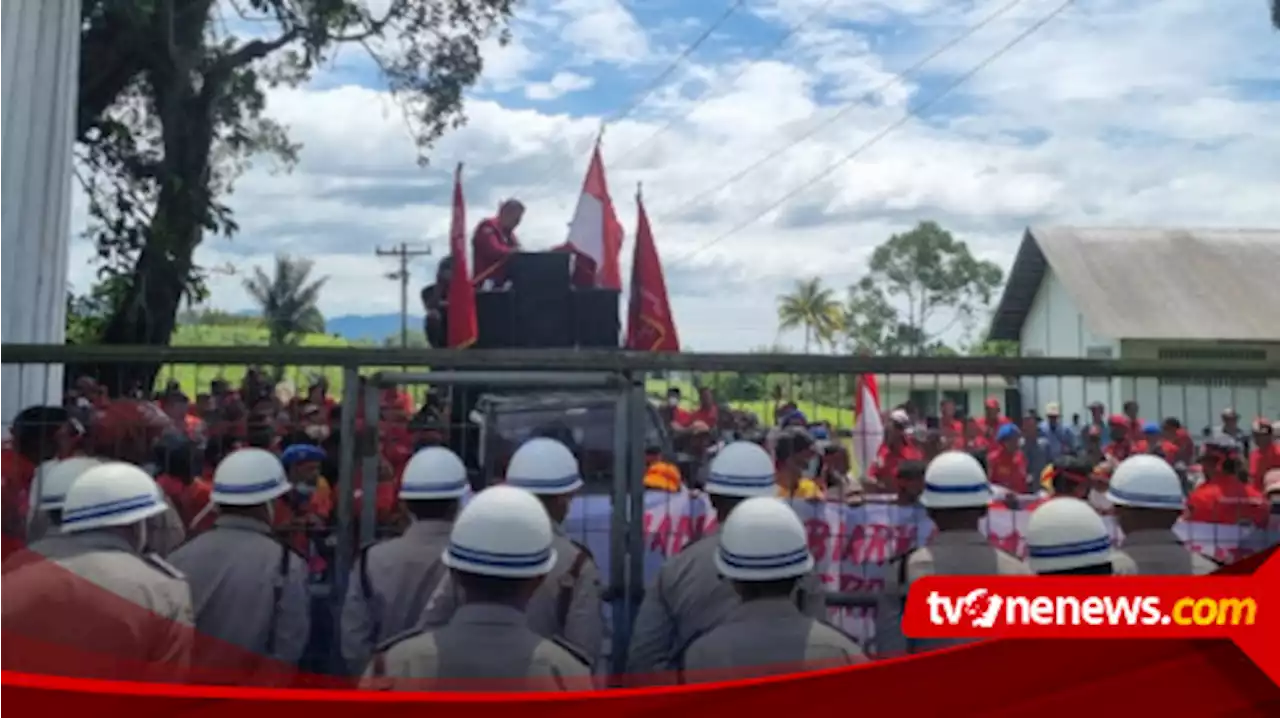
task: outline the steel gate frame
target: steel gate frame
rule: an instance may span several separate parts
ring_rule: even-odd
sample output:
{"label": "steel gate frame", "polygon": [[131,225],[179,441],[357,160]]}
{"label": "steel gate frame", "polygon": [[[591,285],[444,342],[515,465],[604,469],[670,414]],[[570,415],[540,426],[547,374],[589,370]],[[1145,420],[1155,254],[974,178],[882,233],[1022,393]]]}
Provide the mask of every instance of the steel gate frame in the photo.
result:
{"label": "steel gate frame", "polygon": [[376,502],[367,498],[361,503],[360,537],[352,534],[356,467],[360,468],[362,497],[376,496],[379,462],[377,450],[359,457],[357,445],[378,446],[378,422],[368,420],[380,413],[380,391],[400,385],[440,384],[452,387],[538,387],[548,389],[604,389],[616,391],[613,482],[611,497],[609,585],[602,587],[602,599],[611,605],[610,674],[615,677],[624,673],[631,628],[644,585],[643,524],[644,500],[644,447],[647,415],[643,373],[623,371],[430,371],[377,372],[363,376],[357,366],[344,367],[343,407],[361,407],[367,424],[358,432],[357,411],[342,411],[339,470],[344,480],[337,494],[337,539],[330,607],[335,622],[331,659],[334,666],[341,666],[341,611],[358,548],[375,540]]}

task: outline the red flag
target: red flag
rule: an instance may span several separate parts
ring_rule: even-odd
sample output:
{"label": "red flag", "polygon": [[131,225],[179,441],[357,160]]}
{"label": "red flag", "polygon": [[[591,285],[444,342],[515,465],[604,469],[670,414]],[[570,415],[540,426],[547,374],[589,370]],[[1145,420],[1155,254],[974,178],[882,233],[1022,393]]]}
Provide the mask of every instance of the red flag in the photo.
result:
{"label": "red flag", "polygon": [[629,304],[627,349],[639,351],[658,351],[679,352],[679,342],[671,311],[663,272],[641,196],[637,191],[638,223],[635,244]]}
{"label": "red flag", "polygon": [[452,217],[450,231],[450,249],[452,265],[452,275],[448,290],[447,325],[449,348],[466,348],[476,341],[478,334],[474,287],[471,281],[467,261],[467,241],[464,199],[461,180],[462,163],[456,167]]}
{"label": "red flag", "polygon": [[580,253],[590,257],[595,264],[597,287],[621,290],[620,272],[618,263],[623,233],[610,198],[605,177],[605,172],[600,150],[600,143],[597,139],[582,191],[569,231],[567,242]]}

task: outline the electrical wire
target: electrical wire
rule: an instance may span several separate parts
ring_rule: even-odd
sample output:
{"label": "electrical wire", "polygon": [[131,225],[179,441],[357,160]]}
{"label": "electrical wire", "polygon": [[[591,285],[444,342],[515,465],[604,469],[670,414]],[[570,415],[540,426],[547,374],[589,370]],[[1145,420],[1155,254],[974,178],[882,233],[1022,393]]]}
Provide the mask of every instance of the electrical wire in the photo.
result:
{"label": "electrical wire", "polygon": [[[805,26],[824,12],[835,0],[826,0],[776,39],[773,45],[767,47],[764,52],[756,54],[750,62],[742,62],[737,72],[716,84],[723,86],[732,86],[752,68],[752,63],[771,56],[780,49]],[[631,147],[611,162],[614,167],[624,166],[627,159],[633,156],[641,149],[647,146],[680,121],[688,117],[695,110],[703,104],[715,85],[708,85],[692,102],[686,110],[678,115],[670,118],[644,139]]]}
{"label": "electrical wire", "polygon": [[703,33],[689,45],[660,73],[650,82],[640,95],[621,111],[611,116],[604,124],[614,123],[624,119],[641,106],[652,94],[657,88],[661,86],[672,73],[725,22],[745,4],[746,0],[736,0],[724,12],[724,13],[706,28]]}
{"label": "electrical wire", "polygon": [[[701,204],[703,200],[746,177],[757,169],[769,163],[836,122],[860,105],[857,98],[842,106],[838,112],[781,147],[767,154],[716,185],[695,195],[672,211],[663,212],[663,218],[683,213],[687,209]],[[925,65],[956,46],[1006,13],[1024,0],[1012,0],[1000,8],[946,43],[937,48],[888,80],[865,94],[873,94],[883,91],[920,69]]]}
{"label": "electrical wire", "polygon": [[940,101],[1050,22],[1068,8],[1075,0],[1066,0],[1053,10],[1035,22],[950,84],[942,91],[921,105],[908,111],[852,151],[824,169],[753,216],[675,260],[677,263],[686,261],[749,226],[823,180],[836,170],[854,159],[915,116]]}

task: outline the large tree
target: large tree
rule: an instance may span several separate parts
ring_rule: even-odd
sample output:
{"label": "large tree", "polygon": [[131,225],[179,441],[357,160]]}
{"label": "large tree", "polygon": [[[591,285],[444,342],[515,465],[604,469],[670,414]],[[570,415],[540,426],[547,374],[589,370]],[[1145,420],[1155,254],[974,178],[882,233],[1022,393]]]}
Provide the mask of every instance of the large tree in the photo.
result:
{"label": "large tree", "polygon": [[802,327],[804,334],[804,350],[807,354],[810,350],[811,341],[815,341],[820,345],[833,341],[839,326],[839,303],[835,300],[832,290],[823,286],[820,278],[815,277],[807,280],[797,280],[792,291],[778,297],[778,314],[779,328],[783,331]]}
{"label": "large tree", "polygon": [[934,222],[926,220],[907,232],[893,235],[871,253],[868,275],[850,289],[850,297],[844,313],[845,336],[853,350],[918,356],[954,353],[941,339],[944,335],[971,322],[976,313],[990,304],[994,294],[1001,284],[1003,272],[995,263],[975,258],[968,247]]}
{"label": "large tree", "polygon": [[[169,342],[183,295],[203,292],[202,274],[193,254],[207,233],[233,235],[238,228],[225,199],[250,159],[262,154],[291,167],[299,149],[285,129],[264,114],[268,88],[302,84],[342,47],[358,48],[370,57],[403,107],[422,161],[436,139],[464,122],[463,92],[477,80],[483,67],[479,44],[492,34],[506,40],[506,24],[516,0],[131,0],[84,0],[78,129],[78,171],[89,198],[89,236],[95,241],[104,276],[121,278],[100,340],[117,344],[163,345]],[[96,367],[122,385],[152,380],[155,366],[119,375],[112,367]]]}

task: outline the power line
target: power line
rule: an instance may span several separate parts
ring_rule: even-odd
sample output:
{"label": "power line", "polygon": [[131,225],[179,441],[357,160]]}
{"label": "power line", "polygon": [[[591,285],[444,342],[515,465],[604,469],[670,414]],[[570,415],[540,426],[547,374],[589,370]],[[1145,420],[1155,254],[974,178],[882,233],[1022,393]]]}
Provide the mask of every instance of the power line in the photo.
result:
{"label": "power line", "polygon": [[934,105],[1047,24],[1069,7],[1074,0],[1066,0],[1052,11],[1031,25],[949,85],[944,90],[916,108],[908,111],[849,153],[747,220],[698,247],[675,261],[683,262],[749,226],[827,177],[836,170],[854,159],[916,115]]}
{"label": "power line", "polygon": [[[838,112],[793,140],[766,155],[714,186],[696,195],[673,210],[663,213],[663,217],[679,214],[691,207],[698,205],[705,199],[740,180],[836,122],[859,105],[857,98],[844,105]],[[865,94],[873,94],[883,91],[959,44],[1022,2],[1024,0],[1012,0],[971,27],[870,91]]]}
{"label": "power line", "polygon": [[705,29],[703,33],[688,46],[653,80],[639,96],[621,111],[613,115],[607,122],[616,122],[622,120],[644,103],[649,97],[679,66],[686,59],[726,21],[739,9],[745,4],[746,0],[736,0],[733,4],[728,7],[721,16]]}
{"label": "power line", "polygon": [[400,300],[401,338],[401,348],[408,348],[408,289],[410,277],[409,264],[412,258],[432,256],[432,251],[430,246],[420,250],[411,249],[407,243],[401,243],[398,247],[388,250],[376,248],[374,253],[379,257],[396,257],[399,261],[399,270],[386,274],[386,278],[398,281],[400,285],[401,295]]}
{"label": "power line", "polygon": [[[678,121],[687,118],[697,107],[701,106],[713,87],[710,83],[693,101],[687,110],[677,116],[670,118],[655,131],[644,139],[630,148],[612,163],[615,167],[620,166],[640,149],[648,145],[669,129]],[[805,26],[824,12],[835,0],[827,0],[778,37],[774,44],[755,56],[754,60],[760,60],[771,56],[780,49]],[[753,66],[745,61],[736,73],[717,84],[731,86],[744,76]]]}

